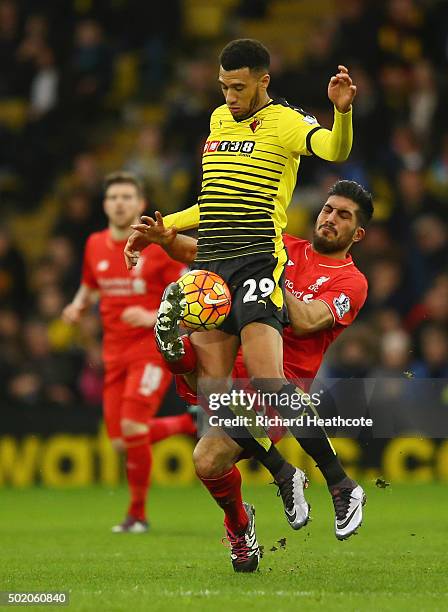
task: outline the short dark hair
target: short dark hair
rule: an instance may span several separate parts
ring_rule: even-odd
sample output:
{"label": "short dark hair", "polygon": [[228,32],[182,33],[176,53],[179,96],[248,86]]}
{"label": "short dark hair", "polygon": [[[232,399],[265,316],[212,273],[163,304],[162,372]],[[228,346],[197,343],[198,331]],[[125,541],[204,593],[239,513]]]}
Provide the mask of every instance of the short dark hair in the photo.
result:
{"label": "short dark hair", "polygon": [[135,187],[139,197],[142,198],[144,195],[144,191],[143,186],[141,182],[137,177],[137,176],[129,172],[122,171],[118,171],[109,174],[105,177],[103,185],[104,195],[110,186],[117,184],[131,184]]}
{"label": "short dark hair", "polygon": [[253,39],[238,39],[232,41],[225,46],[220,55],[220,63],[224,70],[229,71],[247,67],[251,70],[256,71],[268,71],[270,64],[270,54],[266,47],[260,41]]}
{"label": "short dark hair", "polygon": [[357,216],[359,224],[363,227],[367,226],[371,219],[374,211],[372,195],[360,184],[351,180],[339,180],[331,186],[328,192],[329,197],[333,195],[344,197],[351,200],[357,204],[358,206]]}

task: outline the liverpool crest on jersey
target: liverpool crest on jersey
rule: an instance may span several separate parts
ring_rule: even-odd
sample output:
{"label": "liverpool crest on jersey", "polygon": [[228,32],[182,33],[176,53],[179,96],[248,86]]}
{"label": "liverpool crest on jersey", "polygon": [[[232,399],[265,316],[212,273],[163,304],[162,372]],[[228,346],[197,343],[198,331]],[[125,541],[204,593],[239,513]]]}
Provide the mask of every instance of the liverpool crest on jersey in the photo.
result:
{"label": "liverpool crest on jersey", "polygon": [[314,284],[312,284],[308,287],[310,291],[317,292],[322,285],[326,282],[330,280],[330,277],[322,276],[316,280]]}

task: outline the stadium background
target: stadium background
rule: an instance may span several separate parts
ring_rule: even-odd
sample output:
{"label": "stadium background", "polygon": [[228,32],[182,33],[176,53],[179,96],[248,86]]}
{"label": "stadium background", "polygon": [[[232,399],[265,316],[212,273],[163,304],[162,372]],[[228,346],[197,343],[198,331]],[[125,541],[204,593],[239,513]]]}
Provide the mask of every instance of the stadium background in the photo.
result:
{"label": "stadium background", "polygon": [[[269,91],[317,115],[322,124],[330,127],[333,114],[326,95],[327,81],[339,62],[349,66],[358,90],[354,108],[354,147],[348,162],[337,166],[313,159],[303,159],[297,188],[289,212],[288,231],[306,237],[329,185],[339,177],[356,179],[374,192],[376,213],[365,240],[354,251],[355,260],[370,282],[369,298],[355,325],[343,335],[326,360],[325,372],[332,377],[448,378],[448,121],[447,117],[448,3],[441,1],[295,0],[173,0],[156,4],[134,0],[65,0],[0,0],[0,407],[0,484],[24,486],[37,481],[52,486],[118,483],[121,469],[101,428],[98,432],[102,383],[100,331],[97,314],[88,315],[78,329],[68,327],[59,318],[63,306],[72,298],[78,284],[83,245],[87,235],[105,224],[101,206],[101,186],[103,174],[123,167],[144,178],[150,209],[168,213],[192,204],[200,184],[200,147],[207,134],[210,110],[222,101],[216,83],[216,57],[227,40],[242,36],[260,38],[272,51],[272,85]],[[382,474],[391,479],[447,479],[448,442],[414,438],[393,440],[371,460],[364,477]],[[192,441],[175,439],[154,447],[154,480],[163,483],[189,483],[195,481],[190,458]],[[355,440],[339,440],[342,458],[350,464],[361,464],[364,450]],[[183,409],[173,392],[163,408],[165,413]],[[265,481],[265,474],[245,468],[248,481]],[[285,442],[297,462],[299,451]]]}

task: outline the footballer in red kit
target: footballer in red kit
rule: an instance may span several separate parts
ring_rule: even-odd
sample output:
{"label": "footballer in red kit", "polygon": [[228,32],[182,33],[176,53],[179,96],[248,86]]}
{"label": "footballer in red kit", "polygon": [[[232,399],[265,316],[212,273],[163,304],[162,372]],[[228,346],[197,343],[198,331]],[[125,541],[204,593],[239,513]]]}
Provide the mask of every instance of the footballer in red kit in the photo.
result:
{"label": "footballer in red kit", "polygon": [[[306,303],[312,300],[319,300],[326,304],[333,317],[333,325],[324,329],[299,336],[294,333],[293,329],[289,326],[284,329],[283,341],[284,369],[287,378],[294,381],[302,390],[309,391],[313,381],[321,365],[325,353],[330,345],[340,334],[347,327],[354,321],[367,296],[367,279],[356,267],[350,254],[343,260],[336,260],[317,253],[310,242],[284,233],[283,238],[289,256],[285,274],[285,288],[293,297]],[[198,404],[198,397],[182,375],[176,375],[175,380],[178,393],[188,404]],[[242,350],[239,350],[232,373],[234,380],[244,380],[249,378],[244,362]],[[272,426],[268,431],[269,436],[275,444],[286,434],[286,428],[281,426]],[[273,416],[277,413],[267,405],[265,413],[269,416]],[[251,455],[243,452],[240,458],[246,458]]]}
{"label": "footballer in red kit", "polygon": [[[352,245],[362,239],[373,213],[372,197],[364,188],[353,181],[338,181],[330,189],[315,224],[312,242],[287,235],[283,237],[288,253],[288,259],[285,272],[285,299],[288,310],[289,325],[283,331],[283,366],[286,377],[301,389],[308,390],[321,364],[325,351],[341,332],[354,321],[367,296],[367,282],[364,276],[355,266],[349,252]],[[225,513],[225,524],[232,551],[231,558],[235,571],[253,571],[256,565],[253,561],[257,546],[253,524],[248,523],[241,495],[241,477],[235,464],[248,449],[244,439],[233,437],[230,431],[220,436],[208,432],[199,440],[194,453],[194,462],[198,476]],[[362,487],[347,475],[339,462],[337,473],[333,476],[323,462],[317,460],[316,464],[326,480],[333,502],[335,513],[335,535],[340,541],[349,537],[361,526],[365,495]],[[191,238],[177,234],[176,228],[165,227],[160,217],[156,221],[145,218],[146,225],[135,226],[135,233],[131,235],[125,249],[125,257],[129,268],[138,261],[139,252],[151,241],[159,241],[171,256],[187,263],[194,261],[195,247]],[[177,360],[170,360],[171,355],[166,355],[170,368],[177,375],[178,391],[190,401],[195,401],[196,378],[193,369],[196,331],[190,337],[180,337],[182,349]],[[307,523],[309,516],[309,506],[299,488],[284,489],[279,485],[287,520],[293,529],[299,529]],[[293,435],[306,452],[315,459],[315,440],[295,431]],[[241,379],[248,378],[241,352],[236,359],[233,377]],[[272,442],[278,440],[282,429],[274,428]],[[173,324],[172,337],[178,332]]]}
{"label": "footballer in red kit", "polygon": [[331,343],[339,336],[341,332],[353,322],[367,297],[367,280],[354,264],[351,255],[342,260],[333,259],[314,250],[310,242],[285,234],[284,239],[288,252],[288,260],[286,271],[285,288],[293,297],[305,303],[309,303],[313,300],[319,300],[327,306],[332,315],[333,325],[298,337],[289,325],[284,331],[284,346],[283,350],[285,370],[294,378],[303,381],[303,388],[308,389],[319,369],[324,355]]}
{"label": "footballer in red kit", "polygon": [[[367,297],[367,281],[364,275],[358,270],[349,254],[342,260],[336,260],[316,252],[310,242],[284,233],[283,239],[288,251],[288,260],[285,272],[285,290],[295,298],[308,304],[313,300],[319,300],[327,306],[333,318],[332,326],[306,334],[298,336],[290,326],[285,327],[283,349],[285,373],[288,379],[295,381],[301,389],[308,391],[321,365],[325,353],[329,346],[340,334],[347,327],[353,322]],[[197,403],[198,399],[182,376],[176,375],[176,383],[179,394],[190,403]],[[241,349],[237,356],[233,373],[233,379],[247,379],[248,376]]]}
{"label": "footballer in red kit", "polygon": [[174,261],[157,245],[153,245],[143,254],[138,266],[128,273],[122,255],[125,241],[114,241],[107,229],[90,236],[86,245],[82,277],[82,284],[100,293],[100,313],[104,331],[103,342],[103,356],[105,367],[104,410],[106,426],[111,439],[121,438],[121,419],[128,418],[143,423],[156,413],[171,381],[171,375],[157,350],[153,332],[149,334],[147,328],[127,322],[127,316],[137,307],[152,313],[157,310],[165,286],[180,276],[185,266]]}
{"label": "footballer in red kit", "polygon": [[152,460],[150,445],[170,435],[181,433],[193,434],[195,428],[191,415],[185,414],[162,418],[155,417],[172,380],[172,375],[156,347],[153,329],[164,287],[179,277],[186,266],[171,259],[159,245],[151,244],[132,271],[127,270],[123,257],[123,249],[131,230],[130,225],[137,220],[144,209],[142,189],[136,178],[129,173],[116,173],[106,178],[104,208],[109,221],[109,228],[89,236],[85,249],[81,285],[72,302],[64,309],[63,318],[70,323],[77,323],[85,310],[99,297],[99,307],[103,330],[103,357],[105,370],[103,398],[103,411],[107,432],[115,449],[126,453],[126,469],[130,495],[130,504],[124,521],[113,528],[116,533],[128,532],[141,533],[147,531],[146,498],[149,485]]}

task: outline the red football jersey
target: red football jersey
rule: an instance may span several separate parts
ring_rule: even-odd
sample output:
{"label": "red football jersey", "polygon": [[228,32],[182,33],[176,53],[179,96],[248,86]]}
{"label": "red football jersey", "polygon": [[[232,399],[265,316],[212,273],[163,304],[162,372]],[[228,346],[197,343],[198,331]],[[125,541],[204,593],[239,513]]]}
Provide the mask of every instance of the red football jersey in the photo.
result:
{"label": "red football jersey", "polygon": [[[352,323],[366,300],[368,287],[366,278],[356,267],[350,255],[345,260],[336,260],[316,252],[309,241],[284,234],[283,239],[288,252],[288,260],[285,271],[285,289],[298,299],[307,303],[316,299],[324,302],[333,314],[334,326],[303,336],[295,336],[290,327],[284,329],[283,347],[285,375],[289,378],[300,379],[305,389],[309,388],[320,367],[325,351],[344,329]],[[235,364],[237,376],[242,377],[243,358],[240,351]]]}
{"label": "red football jersey", "polygon": [[285,370],[293,372],[295,377],[302,379],[313,379],[319,370],[324,354],[329,346],[345,328],[353,322],[366,299],[368,286],[366,278],[356,267],[350,255],[345,260],[336,260],[316,252],[309,241],[285,235],[284,240],[288,253],[288,260],[285,275],[285,287],[298,299],[307,303],[316,299],[326,303],[333,316],[334,326],[303,336],[295,336],[289,326],[284,330],[284,362]]}
{"label": "red football jersey", "polygon": [[106,362],[122,358],[127,353],[134,359],[153,355],[157,352],[153,330],[141,327],[132,327],[121,319],[122,312],[129,306],[141,306],[148,310],[158,310],[163,291],[168,284],[178,279],[185,269],[185,265],[172,260],[160,246],[153,244],[147,247],[141,254],[137,265],[129,272],[126,267],[123,252],[126,242],[113,240],[108,229],[94,233],[87,240],[84,256],[82,283],[93,289],[98,289],[100,296],[100,311],[104,332],[104,358]]}

